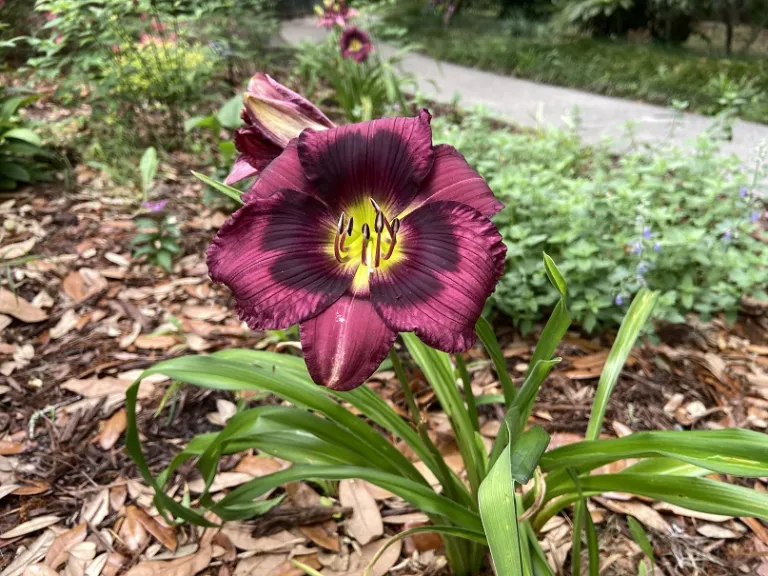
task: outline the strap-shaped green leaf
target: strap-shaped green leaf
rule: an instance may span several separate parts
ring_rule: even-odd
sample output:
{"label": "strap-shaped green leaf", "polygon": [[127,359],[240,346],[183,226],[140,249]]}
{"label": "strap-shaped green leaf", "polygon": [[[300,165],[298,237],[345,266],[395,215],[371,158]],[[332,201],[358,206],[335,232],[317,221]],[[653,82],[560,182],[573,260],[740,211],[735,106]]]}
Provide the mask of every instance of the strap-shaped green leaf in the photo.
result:
{"label": "strap-shaped green leaf", "polygon": [[658,293],[650,291],[646,288],[642,288],[635,297],[622,323],[613,346],[612,346],[600,377],[586,434],[586,440],[597,440],[601,430],[608,401],[628,356],[641,330],[649,318],[658,297]]}
{"label": "strap-shaped green leaf", "polygon": [[547,472],[572,466],[582,473],[619,460],[632,458],[669,457],[715,472],[745,477],[768,477],[768,442],[764,433],[741,429],[724,429],[718,430],[684,431],[661,431],[639,432],[622,438],[584,441],[560,447],[543,456],[541,462],[542,469]]}
{"label": "strap-shaped green leaf", "polygon": [[192,170],[192,174],[201,181],[230,198],[239,204],[243,204],[242,197],[243,192],[235,188],[219,182],[205,175]]}

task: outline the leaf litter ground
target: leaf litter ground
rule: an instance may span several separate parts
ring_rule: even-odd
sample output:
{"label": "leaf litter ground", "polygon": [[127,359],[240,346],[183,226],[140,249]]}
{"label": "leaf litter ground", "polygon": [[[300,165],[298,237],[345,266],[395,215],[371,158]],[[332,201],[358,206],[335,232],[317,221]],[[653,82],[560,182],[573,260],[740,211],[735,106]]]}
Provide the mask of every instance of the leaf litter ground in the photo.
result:
{"label": "leaf litter ground", "polygon": [[[344,481],[326,495],[324,486],[297,483],[285,487],[286,501],[266,516],[250,522],[227,524],[221,531],[167,526],[153,508],[151,491],[141,482],[124,446],[125,416],[124,391],[141,370],[168,357],[235,347],[261,347],[297,354],[296,335],[252,333],[233,316],[227,291],[210,284],[204,262],[205,246],[226,217],[224,210],[201,207],[201,188],[186,175],[185,157],[179,155],[164,173],[162,188],[182,226],[184,251],[170,275],[130,257],[136,203],[114,192],[108,178],[81,165],[74,171],[79,187],[88,194],[62,194],[59,189],[43,187],[0,197],[2,260],[35,255],[33,260],[3,269],[0,302],[0,576],[38,575],[109,576],[126,571],[135,576],[160,574],[302,575],[292,559],[331,575],[358,574],[388,536],[427,521],[426,517],[389,493],[360,481]],[[739,323],[730,327],[718,320],[705,324],[691,318],[686,327],[661,327],[658,340],[633,351],[609,407],[604,434],[611,437],[649,429],[744,427],[765,431],[768,420],[768,314],[748,300]],[[590,511],[600,531],[603,574],[635,574],[641,551],[631,538],[625,516],[636,517],[650,532],[661,574],[768,574],[768,529],[762,522],[692,513],[667,505],[617,493],[594,499]],[[140,422],[145,450],[152,470],[158,473],[193,435],[219,430],[241,403],[276,402],[275,398],[246,397],[185,387],[155,416],[170,382],[157,378],[142,387]],[[612,337],[593,337],[570,331],[558,352],[564,359],[543,387],[532,418],[553,435],[553,447],[583,439],[593,393]],[[382,574],[447,574],[439,538],[426,533],[391,548],[377,567]],[[254,451],[225,458],[213,490],[221,494],[257,476],[274,472],[289,464]],[[449,423],[418,371],[411,370],[412,384],[437,444],[454,471],[463,472]],[[502,318],[495,322],[512,374],[521,382],[536,338],[521,336]],[[540,538],[554,568],[567,571],[571,529],[569,516],[561,515],[549,522]],[[499,385],[481,349],[468,352],[475,394],[499,394]],[[405,404],[392,372],[378,372],[369,384],[406,418]],[[480,406],[483,435],[489,444],[497,433],[503,410],[497,403]],[[182,467],[174,486],[187,482],[194,498],[202,484],[191,465]],[[765,481],[747,482],[764,491]]]}

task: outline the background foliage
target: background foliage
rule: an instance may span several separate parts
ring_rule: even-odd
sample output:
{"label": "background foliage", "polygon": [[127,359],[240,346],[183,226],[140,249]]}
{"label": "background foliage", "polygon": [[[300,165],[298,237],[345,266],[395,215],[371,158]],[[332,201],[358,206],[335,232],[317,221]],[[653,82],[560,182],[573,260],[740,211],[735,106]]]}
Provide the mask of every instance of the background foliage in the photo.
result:
{"label": "background foliage", "polygon": [[672,148],[660,149],[637,148],[619,157],[611,154],[608,144],[588,147],[571,131],[545,130],[537,133],[493,130],[480,115],[468,115],[459,126],[438,117],[432,122],[436,140],[455,145],[487,180],[506,208],[495,218],[508,246],[507,271],[497,289],[494,303],[526,330],[546,316],[558,297],[541,273],[539,255],[543,250],[555,259],[569,280],[570,309],[575,320],[590,331],[599,325],[616,324],[624,314],[623,304],[645,284],[660,292],[656,316],[672,322],[683,322],[685,313],[696,312],[705,318],[720,311],[735,319],[742,293],[768,300],[768,246],[757,236],[759,212],[765,208],[760,197],[764,192],[764,167],[748,171],[734,158],[720,158],[716,143],[702,135],[693,154]]}

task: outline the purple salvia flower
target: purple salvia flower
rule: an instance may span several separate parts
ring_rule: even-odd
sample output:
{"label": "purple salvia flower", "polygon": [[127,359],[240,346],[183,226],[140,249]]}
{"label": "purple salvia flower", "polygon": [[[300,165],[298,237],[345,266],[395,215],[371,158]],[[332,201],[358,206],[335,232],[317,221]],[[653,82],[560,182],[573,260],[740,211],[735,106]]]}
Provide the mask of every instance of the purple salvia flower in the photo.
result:
{"label": "purple salvia flower", "polygon": [[748,193],[748,189],[745,187],[741,187],[741,188],[739,191],[739,198],[743,199],[747,197],[749,192]]}
{"label": "purple salvia flower", "polygon": [[650,227],[644,227],[643,232],[643,238],[646,239],[650,239],[652,235]]}
{"label": "purple salvia flower", "polygon": [[761,216],[761,212],[756,210],[751,213],[751,215],[750,219],[752,223],[756,223],[760,220]]}
{"label": "purple salvia flower", "polygon": [[642,253],[643,249],[641,242],[637,242],[633,244],[632,254],[638,255]]}
{"label": "purple salvia flower", "polygon": [[157,201],[146,201],[142,203],[142,207],[143,207],[153,213],[161,212],[164,209],[168,202],[168,200],[161,200]]}
{"label": "purple salvia flower", "polygon": [[624,302],[622,295],[621,296],[620,294],[615,297],[615,301],[614,301],[617,306],[622,306]]}
{"label": "purple salvia flower", "polygon": [[637,271],[639,275],[642,275],[647,271],[648,267],[646,262],[640,262],[637,267]]}
{"label": "purple salvia flower", "polygon": [[657,253],[661,251],[662,248],[660,242],[656,241],[653,246],[653,251]]}

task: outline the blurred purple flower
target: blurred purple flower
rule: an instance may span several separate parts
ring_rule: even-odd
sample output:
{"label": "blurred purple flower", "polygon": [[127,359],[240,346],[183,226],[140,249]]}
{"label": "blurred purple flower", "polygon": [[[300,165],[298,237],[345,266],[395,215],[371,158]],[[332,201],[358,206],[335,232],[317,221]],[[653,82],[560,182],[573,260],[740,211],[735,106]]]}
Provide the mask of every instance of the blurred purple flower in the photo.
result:
{"label": "blurred purple flower", "polygon": [[646,262],[640,262],[637,268],[638,275],[642,275],[647,271],[648,267]]}
{"label": "blurred purple flower", "polygon": [[633,244],[632,254],[638,255],[642,253],[643,249],[641,242],[637,242]]}
{"label": "blurred purple flower", "polygon": [[739,192],[739,198],[743,199],[747,197],[748,195],[748,189],[745,187],[741,187],[740,191]]}
{"label": "blurred purple flower", "polygon": [[146,201],[142,203],[142,206],[151,212],[155,213],[163,210],[167,204],[169,200],[160,200],[158,201]]}
{"label": "blurred purple flower", "polygon": [[649,239],[652,237],[651,228],[649,227],[644,227],[643,232],[643,238],[645,239]]}
{"label": "blurred purple flower", "polygon": [[342,51],[342,55],[345,59],[350,58],[354,59],[358,63],[364,62],[367,58],[369,53],[373,51],[373,45],[368,34],[362,30],[356,27],[351,27],[344,30],[339,40],[339,45]]}
{"label": "blurred purple flower", "polygon": [[733,235],[731,230],[727,230],[723,235],[723,239],[727,241],[728,241],[732,240]]}
{"label": "blurred purple flower", "polygon": [[752,223],[756,223],[760,220],[761,216],[761,212],[759,211],[753,211],[751,214],[751,221]]}
{"label": "blurred purple flower", "polygon": [[614,301],[617,306],[622,306],[624,302],[622,295],[618,295],[615,297],[615,301]]}

